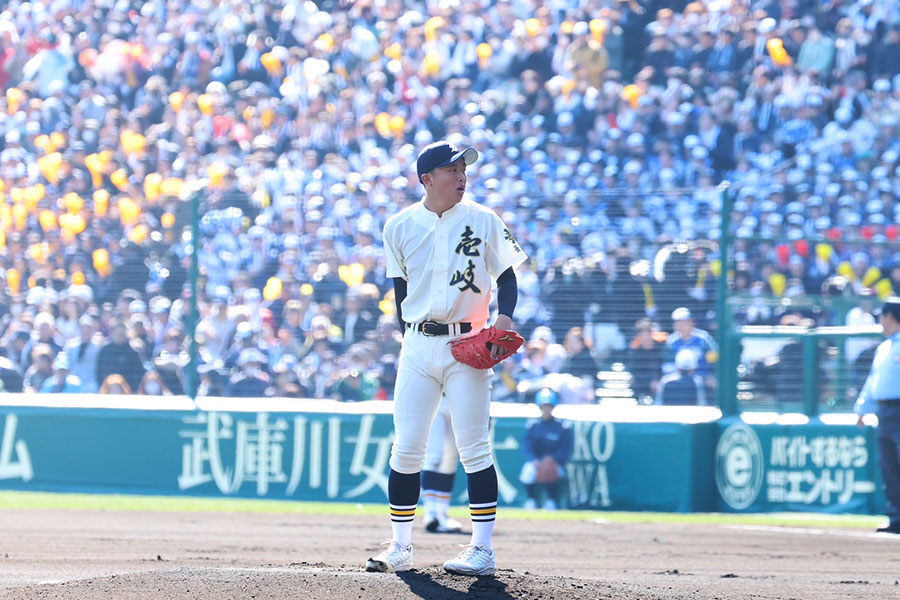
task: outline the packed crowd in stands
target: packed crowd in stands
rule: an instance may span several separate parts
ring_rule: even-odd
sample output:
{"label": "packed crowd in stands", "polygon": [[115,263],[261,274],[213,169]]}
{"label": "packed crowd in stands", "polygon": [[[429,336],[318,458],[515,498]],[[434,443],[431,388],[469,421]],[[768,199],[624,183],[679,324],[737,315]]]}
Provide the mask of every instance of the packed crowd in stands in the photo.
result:
{"label": "packed crowd in stands", "polygon": [[[382,400],[391,396],[399,342],[390,284],[384,274],[380,232],[386,218],[421,197],[413,166],[419,148],[437,138],[474,146],[482,156],[469,170],[469,196],[501,213],[531,258],[520,270],[516,321],[528,341],[526,349],[496,371],[495,399],[521,401],[529,389],[553,383],[567,402],[593,402],[596,370],[618,362],[629,365],[645,395],[672,365],[682,322],[715,333],[716,242],[723,217],[720,181],[731,181],[736,293],[760,299],[844,292],[864,297],[900,292],[900,204],[900,9],[894,0],[608,0],[412,2],[383,1],[75,0],[10,1],[0,11],[0,275],[3,279],[0,376],[6,391],[178,394],[186,392],[191,304],[191,197],[199,196],[198,394]],[[738,317],[746,323],[776,323],[783,315],[763,302]],[[714,349],[704,340],[698,370]]]}

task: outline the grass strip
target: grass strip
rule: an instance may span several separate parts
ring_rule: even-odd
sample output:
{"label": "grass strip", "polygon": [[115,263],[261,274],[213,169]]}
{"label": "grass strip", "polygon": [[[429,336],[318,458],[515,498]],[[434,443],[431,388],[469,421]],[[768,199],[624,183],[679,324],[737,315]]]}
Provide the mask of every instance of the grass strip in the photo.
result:
{"label": "grass strip", "polygon": [[[134,495],[3,491],[0,495],[0,510],[27,509],[134,511],[172,512],[273,513],[296,513],[330,515],[354,515],[387,516],[386,504],[362,504],[342,502],[308,502],[289,500]],[[884,524],[884,517],[869,515],[812,513],[680,513],[570,510],[546,511],[529,511],[501,506],[501,518],[527,520],[605,521],[615,523],[721,524],[794,527],[871,529]],[[464,507],[454,507],[450,514],[456,518],[464,519],[469,515]]]}

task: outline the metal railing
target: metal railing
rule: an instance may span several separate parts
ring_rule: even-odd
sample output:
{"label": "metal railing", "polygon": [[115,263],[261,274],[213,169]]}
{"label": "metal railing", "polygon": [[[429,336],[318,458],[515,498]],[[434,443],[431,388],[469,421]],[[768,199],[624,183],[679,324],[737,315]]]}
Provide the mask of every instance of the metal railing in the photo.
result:
{"label": "metal railing", "polygon": [[816,416],[822,412],[851,410],[867,370],[855,368],[854,362],[866,364],[867,355],[859,353],[852,362],[847,355],[848,341],[872,340],[872,349],[882,337],[881,326],[857,327],[828,327],[808,328],[793,326],[744,326],[728,333],[721,349],[721,386],[722,410],[724,414],[736,414],[744,410],[767,409],[782,412],[801,412],[809,416]]}

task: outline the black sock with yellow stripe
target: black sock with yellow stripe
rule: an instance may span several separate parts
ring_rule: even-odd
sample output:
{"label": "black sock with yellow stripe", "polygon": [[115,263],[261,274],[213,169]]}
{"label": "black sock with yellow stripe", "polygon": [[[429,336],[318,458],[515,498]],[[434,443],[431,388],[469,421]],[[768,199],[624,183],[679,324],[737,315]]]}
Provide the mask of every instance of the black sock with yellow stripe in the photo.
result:
{"label": "black sock with yellow stripe", "polygon": [[414,519],[419,497],[420,483],[420,472],[404,474],[391,469],[388,482],[388,492],[391,517],[393,540],[405,546],[410,544]]}
{"label": "black sock with yellow stripe", "polygon": [[492,545],[492,534],[497,511],[498,487],[496,468],[492,465],[486,469],[473,473],[467,474],[470,513],[473,527],[471,544],[482,544],[490,549]]}
{"label": "black sock with yellow stripe", "polygon": [[446,520],[448,511],[450,505],[455,477],[455,473],[446,474],[427,470],[423,470],[421,480],[421,497],[425,512],[425,521],[426,525],[435,520],[442,522]]}

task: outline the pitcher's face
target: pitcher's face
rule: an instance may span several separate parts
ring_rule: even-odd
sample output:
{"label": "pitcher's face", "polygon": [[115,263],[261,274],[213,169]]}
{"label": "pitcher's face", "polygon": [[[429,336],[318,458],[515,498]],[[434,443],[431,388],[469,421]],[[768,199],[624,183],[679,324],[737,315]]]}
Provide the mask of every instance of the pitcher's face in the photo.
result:
{"label": "pitcher's face", "polygon": [[465,192],[467,180],[465,160],[461,159],[446,167],[439,167],[424,176],[429,178],[425,181],[430,195],[442,203],[455,204],[461,200]]}

